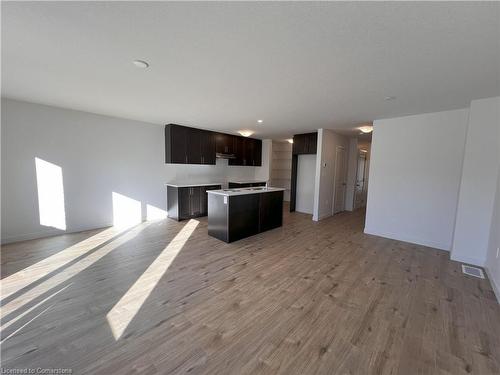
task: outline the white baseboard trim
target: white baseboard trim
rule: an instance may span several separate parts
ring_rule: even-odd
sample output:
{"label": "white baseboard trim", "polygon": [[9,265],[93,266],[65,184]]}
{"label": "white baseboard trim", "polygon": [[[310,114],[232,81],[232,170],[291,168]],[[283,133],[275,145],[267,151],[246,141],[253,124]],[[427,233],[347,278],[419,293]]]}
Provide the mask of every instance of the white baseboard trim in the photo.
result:
{"label": "white baseboard trim", "polygon": [[318,219],[319,220],[321,220],[332,216],[334,216],[328,213],[326,213],[321,215],[320,215]]}
{"label": "white baseboard trim", "polygon": [[388,238],[401,241],[429,247],[434,248],[441,250],[447,251],[449,252],[451,248],[451,244],[440,243],[424,240],[403,234],[387,232],[379,231],[372,228],[364,227],[364,233],[377,236]]}
{"label": "white baseboard trim", "polygon": [[452,252],[450,254],[450,258],[451,260],[476,266],[484,268],[485,260],[483,259],[476,258],[458,255],[457,255]]}
{"label": "white baseboard trim", "polygon": [[496,281],[492,276],[488,268],[486,267],[484,267],[485,270],[491,285],[498,303],[500,304],[500,286],[498,285],[497,285]]}
{"label": "white baseboard trim", "polygon": [[50,237],[65,234],[81,232],[83,231],[99,229],[109,227],[113,225],[112,223],[104,223],[88,226],[83,226],[75,227],[69,230],[48,229],[43,231],[25,234],[13,236],[2,238],[0,242],[2,245],[17,242]]}

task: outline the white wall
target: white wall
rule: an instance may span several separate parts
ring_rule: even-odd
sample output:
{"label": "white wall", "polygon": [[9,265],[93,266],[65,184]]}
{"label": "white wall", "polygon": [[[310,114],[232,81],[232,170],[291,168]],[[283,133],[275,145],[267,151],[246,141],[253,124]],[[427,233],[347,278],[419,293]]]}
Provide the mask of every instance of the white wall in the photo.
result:
{"label": "white wall", "polygon": [[316,155],[298,155],[297,178],[296,201],[295,211],[304,213],[313,214],[314,188],[314,184],[316,165]]}
{"label": "white wall", "polygon": [[496,295],[498,301],[500,302],[500,167],[497,171],[498,176],[497,176],[495,200],[494,208],[490,227],[490,231],[487,255],[485,265],[486,270]]}
{"label": "white wall", "polygon": [[365,229],[366,233],[378,235],[447,250],[451,249],[464,152],[468,115],[468,109],[449,111],[375,121],[372,140],[367,209]]}
{"label": "white wall", "polygon": [[[165,182],[175,180],[200,181],[213,180],[222,182],[231,179],[255,179],[257,170],[259,177],[267,174],[259,167],[227,167],[227,160],[218,160],[216,166],[165,165],[164,160],[164,126],[157,125],[6,99],[2,99],[1,144],[1,191],[2,243],[45,236],[65,232],[49,226],[40,225],[35,162],[35,158],[40,158],[62,168],[64,191],[64,201],[67,232],[76,231],[107,226],[113,223],[112,193],[116,192],[139,202],[142,206],[142,219],[146,218],[147,204],[165,210],[166,196]],[[269,165],[269,161],[263,160],[263,165]]]}
{"label": "white wall", "polygon": [[[272,140],[268,139],[262,140],[262,165],[259,167],[255,167],[255,173],[254,178],[258,180],[270,181],[271,175],[271,169],[272,147]],[[239,167],[238,170],[242,172],[241,167]]]}
{"label": "white wall", "polygon": [[349,157],[348,153],[349,147],[349,138],[338,134],[331,130],[325,129],[318,129],[318,141],[317,154],[315,183],[313,220],[317,221],[332,215],[333,207],[334,177],[335,170],[336,146],[343,146],[346,151],[346,161]]}
{"label": "white wall", "polygon": [[471,102],[469,121],[461,181],[453,246],[451,257],[455,260],[480,265],[484,265],[488,248],[490,225],[493,211],[499,162],[500,144],[499,140],[500,124],[500,97],[477,100]]}

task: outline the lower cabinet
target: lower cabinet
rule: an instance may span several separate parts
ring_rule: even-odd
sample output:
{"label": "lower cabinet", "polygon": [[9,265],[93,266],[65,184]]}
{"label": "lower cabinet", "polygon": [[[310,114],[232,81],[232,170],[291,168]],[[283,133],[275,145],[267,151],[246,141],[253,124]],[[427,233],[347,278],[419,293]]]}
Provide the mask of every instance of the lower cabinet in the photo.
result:
{"label": "lower cabinet", "polygon": [[264,187],[266,186],[266,182],[261,182],[245,183],[229,182],[228,184],[228,188],[239,188],[258,187]]}
{"label": "lower cabinet", "polygon": [[167,186],[167,207],[168,217],[179,221],[191,218],[206,216],[208,212],[208,208],[207,191],[221,189],[221,185],[206,185],[208,186],[179,187],[171,186]]}
{"label": "lower cabinet", "polygon": [[283,204],[283,191],[271,191],[269,192],[253,193],[227,196],[216,194],[208,194],[209,203],[208,226],[208,234],[212,236],[228,243],[282,226]]}
{"label": "lower cabinet", "polygon": [[282,226],[282,220],[283,216],[282,212],[283,208],[283,191],[275,191],[277,192],[272,192],[260,194],[259,211],[260,216],[259,219],[259,232],[261,232],[276,228]]}

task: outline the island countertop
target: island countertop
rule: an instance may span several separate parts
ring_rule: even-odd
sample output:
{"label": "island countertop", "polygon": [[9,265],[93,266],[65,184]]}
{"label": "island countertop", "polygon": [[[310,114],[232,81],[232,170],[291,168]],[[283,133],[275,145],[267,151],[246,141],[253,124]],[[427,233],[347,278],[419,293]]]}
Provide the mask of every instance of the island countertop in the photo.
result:
{"label": "island countertop", "polygon": [[252,187],[248,188],[239,188],[227,189],[211,190],[206,192],[209,194],[213,194],[227,196],[247,195],[250,194],[257,194],[271,192],[282,191],[286,190],[284,188],[270,187]]}

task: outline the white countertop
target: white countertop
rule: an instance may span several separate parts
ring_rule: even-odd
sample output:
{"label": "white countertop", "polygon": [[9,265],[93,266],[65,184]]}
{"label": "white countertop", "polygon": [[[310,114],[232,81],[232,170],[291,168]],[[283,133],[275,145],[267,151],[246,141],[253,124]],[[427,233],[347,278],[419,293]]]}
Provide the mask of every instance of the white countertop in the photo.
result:
{"label": "white countertop", "polygon": [[255,187],[251,188],[236,188],[230,189],[210,190],[206,192],[209,194],[213,194],[227,196],[231,196],[251,194],[262,193],[272,192],[279,191],[284,191],[284,188],[268,187]]}
{"label": "white countertop", "polygon": [[198,182],[200,183],[194,182],[170,182],[165,184],[167,186],[178,187],[191,187],[202,186],[225,185],[224,183],[220,182]]}
{"label": "white countertop", "polygon": [[230,180],[227,182],[234,183],[242,184],[253,183],[267,183],[267,180]]}

